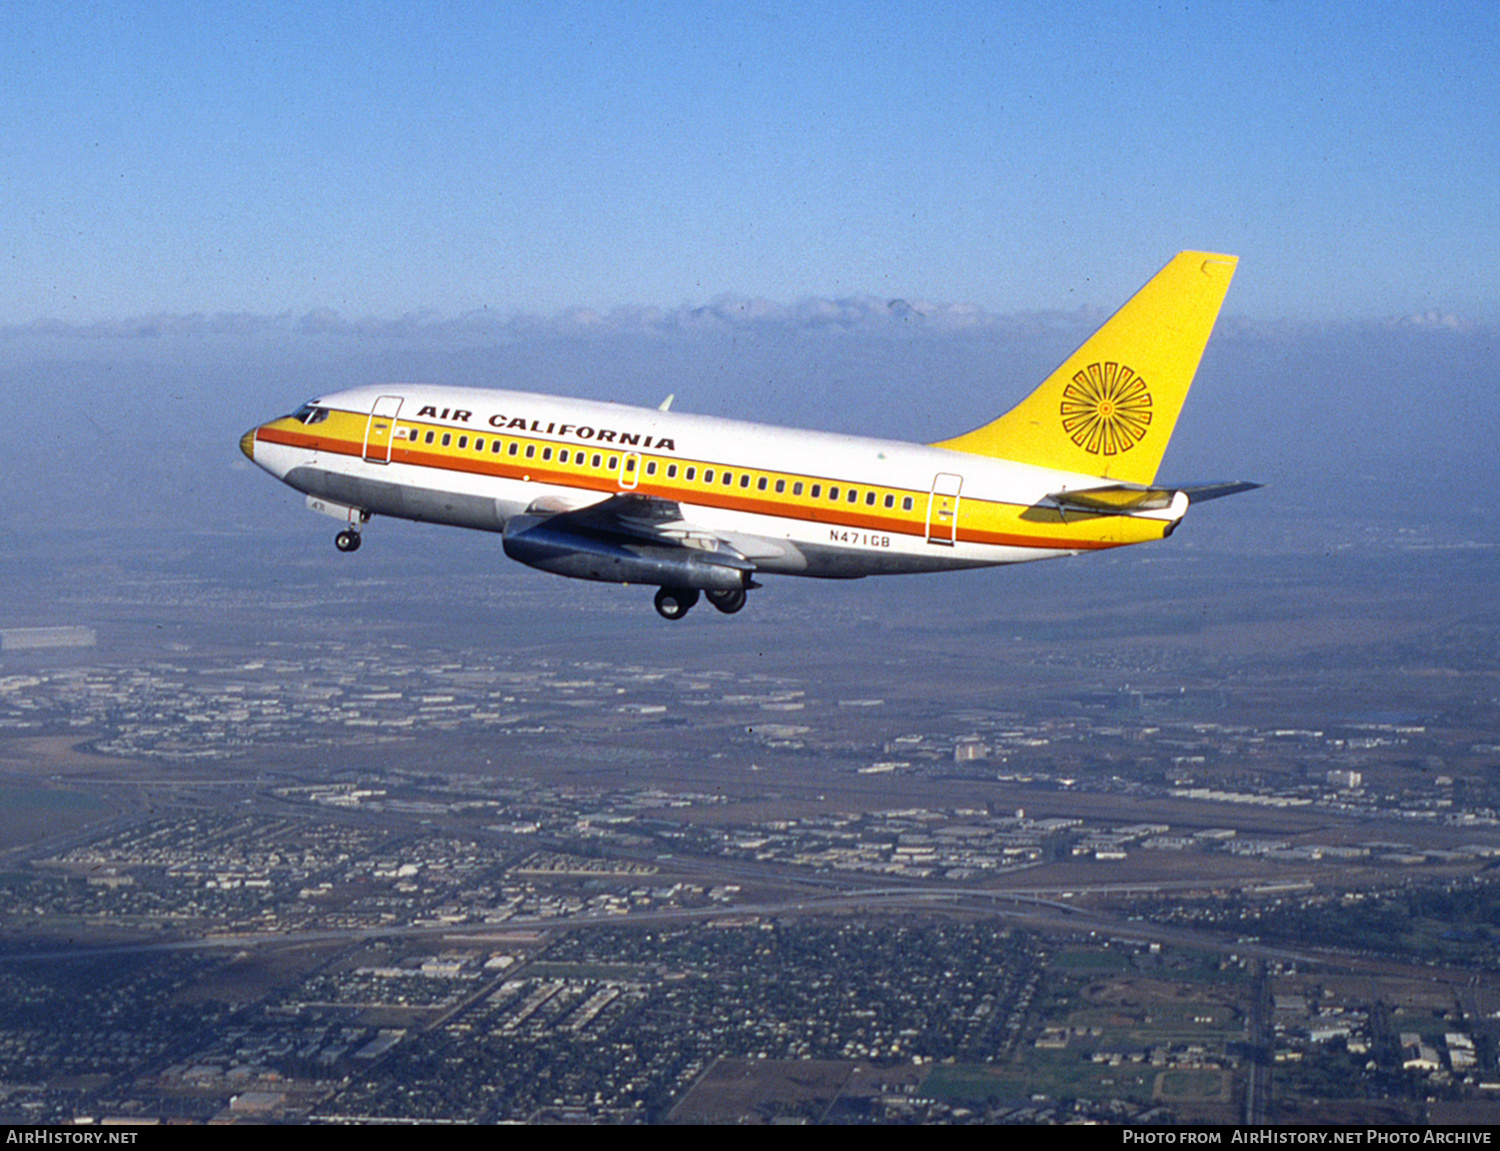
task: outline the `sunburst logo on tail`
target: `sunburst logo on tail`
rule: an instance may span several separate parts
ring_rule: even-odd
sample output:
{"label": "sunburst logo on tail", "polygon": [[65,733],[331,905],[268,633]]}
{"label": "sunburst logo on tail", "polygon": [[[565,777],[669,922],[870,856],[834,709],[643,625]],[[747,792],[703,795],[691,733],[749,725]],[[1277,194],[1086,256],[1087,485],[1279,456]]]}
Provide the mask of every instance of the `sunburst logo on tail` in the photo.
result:
{"label": "sunburst logo on tail", "polygon": [[1152,419],[1152,399],[1144,381],[1128,367],[1112,362],[1096,362],[1077,372],[1063,391],[1060,407],[1063,428],[1075,444],[1090,454],[1112,456],[1128,451],[1144,438]]}

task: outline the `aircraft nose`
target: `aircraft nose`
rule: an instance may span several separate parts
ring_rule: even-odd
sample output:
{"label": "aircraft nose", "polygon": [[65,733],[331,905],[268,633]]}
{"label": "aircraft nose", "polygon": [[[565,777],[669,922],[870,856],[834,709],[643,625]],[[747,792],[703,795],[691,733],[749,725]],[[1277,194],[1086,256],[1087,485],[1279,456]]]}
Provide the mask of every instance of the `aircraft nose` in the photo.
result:
{"label": "aircraft nose", "polygon": [[257,428],[253,428],[242,435],[239,441],[239,445],[240,449],[245,456],[253,462],[254,460],[254,450]]}

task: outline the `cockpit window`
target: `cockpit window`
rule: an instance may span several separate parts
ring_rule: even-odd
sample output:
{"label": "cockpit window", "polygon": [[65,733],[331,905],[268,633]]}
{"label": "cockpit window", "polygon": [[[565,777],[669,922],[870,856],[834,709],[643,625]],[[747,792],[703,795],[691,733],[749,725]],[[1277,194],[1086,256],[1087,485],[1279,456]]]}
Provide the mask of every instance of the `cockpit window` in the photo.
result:
{"label": "cockpit window", "polygon": [[294,413],[292,417],[307,425],[319,423],[327,419],[329,414],[329,409],[307,402]]}

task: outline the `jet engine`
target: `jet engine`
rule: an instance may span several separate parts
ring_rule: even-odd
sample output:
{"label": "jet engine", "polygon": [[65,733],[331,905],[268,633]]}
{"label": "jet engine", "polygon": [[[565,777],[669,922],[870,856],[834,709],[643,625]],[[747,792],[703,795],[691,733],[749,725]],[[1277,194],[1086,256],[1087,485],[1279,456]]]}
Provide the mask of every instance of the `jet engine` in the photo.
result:
{"label": "jet engine", "polygon": [[521,563],[546,572],[579,579],[709,591],[731,592],[749,587],[754,564],[721,541],[655,541],[602,529],[584,528],[566,522],[567,516],[514,515],[505,525],[502,548],[509,557]]}

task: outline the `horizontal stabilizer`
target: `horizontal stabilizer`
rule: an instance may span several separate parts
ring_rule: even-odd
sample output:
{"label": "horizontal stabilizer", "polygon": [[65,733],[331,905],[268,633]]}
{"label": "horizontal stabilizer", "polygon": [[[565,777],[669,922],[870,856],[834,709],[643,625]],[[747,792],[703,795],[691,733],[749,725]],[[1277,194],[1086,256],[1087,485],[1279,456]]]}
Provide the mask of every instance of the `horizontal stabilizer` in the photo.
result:
{"label": "horizontal stabilizer", "polygon": [[1169,508],[1178,492],[1185,495],[1191,503],[1200,503],[1259,488],[1264,485],[1243,481],[1214,481],[1205,483],[1167,487],[1150,487],[1120,484],[1050,493],[1046,499],[1061,509],[1101,513],[1123,514]]}
{"label": "horizontal stabilizer", "polygon": [[1244,481],[1214,481],[1210,482],[1180,486],[1176,490],[1181,491],[1188,496],[1190,503],[1196,504],[1264,487],[1259,483]]}
{"label": "horizontal stabilizer", "polygon": [[1177,489],[1146,487],[1130,485],[1110,485],[1101,487],[1051,493],[1046,498],[1060,508],[1098,513],[1126,513],[1138,511],[1158,510],[1170,507]]}

